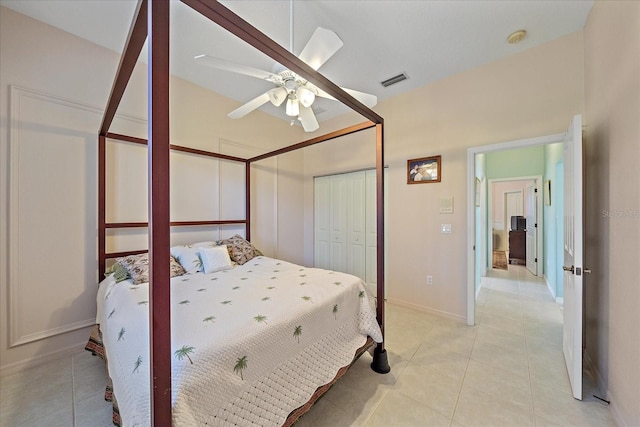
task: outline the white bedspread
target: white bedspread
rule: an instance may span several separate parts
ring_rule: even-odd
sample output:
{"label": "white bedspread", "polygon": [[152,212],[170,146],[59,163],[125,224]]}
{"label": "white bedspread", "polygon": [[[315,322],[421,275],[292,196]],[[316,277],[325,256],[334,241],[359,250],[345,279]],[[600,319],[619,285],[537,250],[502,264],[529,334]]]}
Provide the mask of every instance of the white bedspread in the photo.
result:
{"label": "white bedspread", "polygon": [[[331,381],[340,367],[350,364],[356,350],[364,344],[368,335],[380,343],[382,336],[362,281],[351,275],[319,269],[308,268],[262,256],[227,271],[205,275],[201,273],[172,278],[172,383],[173,421],[175,426],[229,425],[256,426],[281,425],[291,411],[304,404],[318,387]],[[129,280],[117,284],[111,277],[102,282],[98,296],[98,318],[106,350],[109,370],[124,426],[147,426],[150,422],[148,327],[148,284],[134,286]]]}

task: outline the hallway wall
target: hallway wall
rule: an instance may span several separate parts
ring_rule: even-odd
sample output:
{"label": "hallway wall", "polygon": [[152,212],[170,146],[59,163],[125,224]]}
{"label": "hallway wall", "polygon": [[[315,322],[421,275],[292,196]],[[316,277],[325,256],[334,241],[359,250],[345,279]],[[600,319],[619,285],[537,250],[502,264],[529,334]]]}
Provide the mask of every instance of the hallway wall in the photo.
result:
{"label": "hallway wall", "polygon": [[611,400],[611,408],[619,425],[628,427],[640,425],[640,341],[637,336],[640,323],[640,289],[637,270],[640,257],[640,177],[640,81],[640,1],[596,1],[585,26],[585,164],[586,236],[585,247],[586,265],[594,272],[585,279],[586,313],[586,356],[597,368],[598,379],[604,395]]}

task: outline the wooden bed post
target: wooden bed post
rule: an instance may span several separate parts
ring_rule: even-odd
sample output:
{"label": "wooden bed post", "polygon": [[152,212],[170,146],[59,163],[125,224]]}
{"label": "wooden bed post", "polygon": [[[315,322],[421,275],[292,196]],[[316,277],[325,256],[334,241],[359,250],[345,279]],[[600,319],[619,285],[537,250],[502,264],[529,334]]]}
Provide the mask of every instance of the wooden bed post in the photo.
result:
{"label": "wooden bed post", "polygon": [[383,341],[376,346],[371,367],[375,372],[382,373],[386,373],[390,372],[390,367],[388,361],[388,357],[384,346],[385,296],[385,273],[384,264],[385,260],[384,213],[384,146],[383,123],[376,123],[376,186],[377,252],[377,306],[376,311],[377,317],[383,336]]}
{"label": "wooden bed post", "polygon": [[103,135],[99,135],[98,140],[98,283],[102,281],[105,273],[106,257],[106,137]]}
{"label": "wooden bed post", "polygon": [[124,52],[121,57],[100,128],[98,144],[98,269],[98,282],[102,281],[104,277],[106,260],[106,138],[117,109],[147,37],[147,0],[141,0],[137,6],[126,42]]}
{"label": "wooden bed post", "polygon": [[149,0],[148,21],[149,70],[148,75],[148,119],[149,249],[150,277],[149,286],[150,320],[150,335],[151,411],[151,425],[156,426],[170,426],[172,422],[171,367],[171,315],[170,292],[170,211],[170,178],[169,85],[169,0]]}
{"label": "wooden bed post", "polygon": [[246,240],[251,241],[251,196],[250,189],[251,187],[250,182],[251,162],[246,160],[245,165],[245,184],[246,188],[245,193],[245,218],[246,222],[245,229]]}

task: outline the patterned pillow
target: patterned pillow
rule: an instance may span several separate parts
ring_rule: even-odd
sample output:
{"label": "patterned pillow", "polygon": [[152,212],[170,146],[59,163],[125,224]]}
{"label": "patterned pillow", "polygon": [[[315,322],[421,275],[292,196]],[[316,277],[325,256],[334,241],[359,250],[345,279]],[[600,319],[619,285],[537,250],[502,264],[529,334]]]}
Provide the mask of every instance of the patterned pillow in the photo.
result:
{"label": "patterned pillow", "polygon": [[128,270],[119,262],[115,262],[107,271],[107,274],[113,274],[114,280],[115,278],[116,283],[129,279],[130,277]]}
{"label": "patterned pillow", "polygon": [[174,246],[170,249],[172,256],[176,258],[186,272],[186,274],[191,274],[203,271],[202,266],[202,262],[198,253],[200,248],[207,247],[215,247],[217,243],[209,241],[210,242],[201,242],[189,245],[182,245]]}
{"label": "patterned pillow", "polygon": [[226,245],[228,249],[231,259],[240,265],[245,263],[257,256],[262,255],[252,244],[237,234],[229,239],[218,241],[218,245]]}
{"label": "patterned pillow", "polygon": [[[134,284],[149,283],[149,258],[148,253],[143,253],[145,254],[132,255],[125,257],[116,259],[116,261],[126,268]],[[185,274],[185,271],[172,255],[170,258],[170,267],[171,277],[173,277]]]}

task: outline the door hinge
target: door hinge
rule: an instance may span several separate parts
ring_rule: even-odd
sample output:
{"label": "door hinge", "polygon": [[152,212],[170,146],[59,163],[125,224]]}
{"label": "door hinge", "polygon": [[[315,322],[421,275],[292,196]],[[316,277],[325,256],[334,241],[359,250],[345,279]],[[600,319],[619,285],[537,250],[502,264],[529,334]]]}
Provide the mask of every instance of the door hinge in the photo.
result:
{"label": "door hinge", "polygon": [[534,260],[534,262],[538,263],[536,262],[538,262],[537,256]]}
{"label": "door hinge", "polygon": [[538,226],[538,225],[536,222],[534,225],[534,228],[537,228]]}
{"label": "door hinge", "polygon": [[536,194],[538,192],[538,188],[535,188],[534,191]]}

